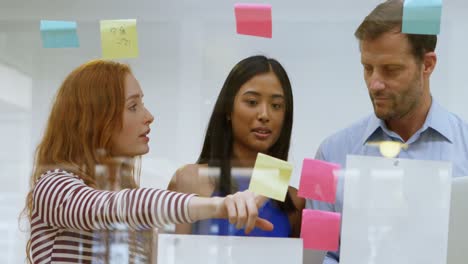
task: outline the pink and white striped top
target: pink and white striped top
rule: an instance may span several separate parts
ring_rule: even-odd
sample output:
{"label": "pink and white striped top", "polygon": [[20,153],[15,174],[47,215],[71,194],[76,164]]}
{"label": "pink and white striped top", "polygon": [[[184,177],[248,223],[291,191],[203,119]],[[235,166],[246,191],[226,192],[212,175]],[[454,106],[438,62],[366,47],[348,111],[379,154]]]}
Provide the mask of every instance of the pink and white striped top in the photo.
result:
{"label": "pink and white striped top", "polygon": [[188,202],[193,195],[148,188],[128,189],[116,192],[96,190],[86,185],[79,177],[66,171],[58,169],[54,171],[47,171],[38,181],[33,190],[33,207],[31,225],[31,254],[33,263],[92,263],[93,230],[102,230],[109,229],[117,223],[126,223],[130,228],[138,230],[155,228],[172,223],[191,223],[188,212]]}

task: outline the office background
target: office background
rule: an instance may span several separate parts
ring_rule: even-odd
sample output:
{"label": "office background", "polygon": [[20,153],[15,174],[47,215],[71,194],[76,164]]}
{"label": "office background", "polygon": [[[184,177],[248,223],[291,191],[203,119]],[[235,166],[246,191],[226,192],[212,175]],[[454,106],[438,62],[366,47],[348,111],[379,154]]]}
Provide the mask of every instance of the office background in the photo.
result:
{"label": "office background", "polygon": [[[134,59],[120,60],[130,64],[145,93],[145,104],[155,117],[150,136],[151,151],[143,160],[142,185],[164,188],[175,170],[181,165],[195,161],[200,151],[207,122],[218,93],[229,71],[240,59],[255,54],[263,54],[277,59],[284,65],[292,82],[295,104],[290,161],[297,167],[291,185],[297,184],[302,158],[313,157],[321,141],[327,136],[371,112],[372,108],[363,79],[358,44],[353,34],[360,21],[381,1],[371,0],[284,1],[280,0],[260,1],[248,1],[254,3],[268,3],[272,5],[273,25],[273,39],[237,35],[235,30],[234,1],[206,0],[202,1],[120,0],[54,0],[0,0],[0,263],[24,263],[25,233],[18,229],[18,213],[24,205],[34,149],[40,138],[50,109],[50,104],[55,92],[66,75],[78,65],[101,56],[99,19],[137,19],[140,56]],[[468,4],[461,0],[444,0],[441,30],[437,47],[438,63],[431,79],[431,88],[434,98],[451,111],[468,121],[467,97],[468,29]],[[75,49],[42,49],[39,27],[40,19],[77,21],[80,47]]]}

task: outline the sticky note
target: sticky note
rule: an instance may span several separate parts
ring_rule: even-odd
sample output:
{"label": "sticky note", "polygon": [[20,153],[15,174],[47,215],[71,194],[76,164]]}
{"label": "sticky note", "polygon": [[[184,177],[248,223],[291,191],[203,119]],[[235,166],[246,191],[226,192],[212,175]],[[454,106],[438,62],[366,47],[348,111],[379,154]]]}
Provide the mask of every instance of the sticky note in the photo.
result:
{"label": "sticky note", "polygon": [[293,167],[290,163],[264,154],[258,153],[249,186],[249,190],[257,194],[261,195],[280,201],[285,201],[286,195],[288,189]]}
{"label": "sticky note", "polygon": [[435,35],[439,34],[440,30],[440,24],[442,12],[442,0],[405,0],[404,3],[403,14],[402,33],[417,34]]}
{"label": "sticky note", "polygon": [[337,173],[340,168],[340,164],[331,163],[319,160],[305,158],[303,163],[298,194],[299,196],[304,198],[327,202],[335,204],[337,183]]}
{"label": "sticky note", "polygon": [[100,21],[101,40],[102,50],[102,57],[107,59],[126,58],[133,58],[138,57],[139,52],[138,45],[137,28],[137,24],[136,19],[129,19],[127,20],[104,20]]}
{"label": "sticky note", "polygon": [[302,213],[301,238],[303,239],[305,249],[336,251],[339,246],[340,227],[341,215],[338,213],[323,211],[304,209]]}
{"label": "sticky note", "polygon": [[77,32],[77,23],[73,21],[62,21],[40,20],[40,27],[42,43],[44,48],[75,48],[79,47],[79,42]]}
{"label": "sticky note", "polygon": [[271,5],[267,4],[253,4],[239,3],[235,5],[235,12],[237,33],[239,34],[270,38],[272,37],[272,12]]}

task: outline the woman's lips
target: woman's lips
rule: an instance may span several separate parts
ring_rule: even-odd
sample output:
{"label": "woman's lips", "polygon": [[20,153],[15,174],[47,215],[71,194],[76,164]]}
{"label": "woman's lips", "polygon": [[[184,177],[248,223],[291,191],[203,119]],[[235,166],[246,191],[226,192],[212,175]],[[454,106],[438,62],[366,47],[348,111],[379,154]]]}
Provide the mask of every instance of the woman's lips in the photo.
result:
{"label": "woman's lips", "polygon": [[262,140],[264,140],[271,136],[271,131],[268,129],[254,129],[253,132],[256,138]]}

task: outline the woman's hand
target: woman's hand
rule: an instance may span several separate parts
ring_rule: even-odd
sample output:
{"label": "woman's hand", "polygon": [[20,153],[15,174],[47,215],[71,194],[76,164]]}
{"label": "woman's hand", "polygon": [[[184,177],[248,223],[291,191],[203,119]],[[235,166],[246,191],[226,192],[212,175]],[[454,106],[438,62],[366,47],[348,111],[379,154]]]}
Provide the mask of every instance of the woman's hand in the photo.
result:
{"label": "woman's hand", "polygon": [[192,220],[198,220],[212,218],[227,218],[231,224],[235,224],[238,229],[244,228],[246,234],[250,233],[255,227],[268,231],[273,230],[273,224],[267,220],[258,217],[258,210],[267,200],[264,196],[259,196],[247,190],[248,191],[239,192],[223,197],[204,198],[200,197],[193,197],[190,202],[189,207],[189,213]]}
{"label": "woman's hand", "polygon": [[267,220],[258,217],[258,209],[266,202],[266,198],[256,195],[249,191],[244,191],[229,195],[220,199],[222,199],[220,204],[215,212],[217,214],[217,218],[227,218],[231,224],[235,224],[237,229],[245,228],[245,233],[248,234],[256,227],[257,227],[263,230],[269,231],[273,230],[273,224]]}

